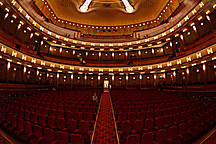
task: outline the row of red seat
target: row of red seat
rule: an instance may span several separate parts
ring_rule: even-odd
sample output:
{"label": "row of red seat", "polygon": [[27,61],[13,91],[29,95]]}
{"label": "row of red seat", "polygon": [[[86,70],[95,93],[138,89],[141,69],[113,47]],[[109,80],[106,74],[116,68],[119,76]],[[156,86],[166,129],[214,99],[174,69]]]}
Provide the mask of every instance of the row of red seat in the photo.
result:
{"label": "row of red seat", "polygon": [[[68,144],[69,142],[69,136],[70,134],[71,142],[75,141],[79,144],[84,144],[84,138],[89,139],[91,131],[88,128],[88,122],[83,120],[79,122],[79,129],[77,129],[76,121],[72,119],[68,121],[68,125],[67,128],[64,128],[64,121],[62,121],[60,117],[57,121],[57,126],[52,126],[52,121],[51,123],[47,123],[39,124],[24,120],[21,118],[19,118],[12,114],[12,118],[10,113],[7,113],[6,116],[2,115],[3,116],[0,122],[0,123],[12,133],[16,136],[27,142],[33,143],[42,143],[46,144],[54,142],[55,143]],[[55,135],[56,132],[56,137]]]}
{"label": "row of red seat", "polygon": [[[127,137],[126,142],[126,144],[153,144],[177,144],[188,143],[193,139],[197,138],[204,130],[210,127],[216,122],[216,108],[212,108],[211,110],[201,115],[189,120],[186,122],[182,122],[177,125],[174,125],[167,127],[159,129],[157,128],[152,131],[148,131],[145,129],[139,128],[143,125],[139,125],[137,126],[139,130],[140,131],[136,131],[132,130],[131,132],[131,125],[129,121],[127,121],[123,122],[123,131],[120,131],[121,137],[119,138]],[[142,122],[139,119],[140,123]],[[127,135],[123,135],[123,133],[125,134]]]}
{"label": "row of red seat", "polygon": [[[112,98],[115,104],[115,109],[117,129],[119,130],[120,143],[125,143],[127,139],[127,144],[133,144],[129,141],[131,141],[132,137],[137,137],[137,135],[128,137],[126,136],[133,134],[139,134],[137,144],[141,142],[144,144],[146,142],[142,135],[144,135],[148,132],[153,132],[153,141],[150,143],[172,143],[178,138],[176,137],[174,138],[170,136],[172,132],[176,127],[176,135],[181,135],[187,138],[183,138],[178,142],[173,143],[178,143],[189,142],[196,136],[209,127],[215,122],[215,115],[216,111],[215,107],[211,104],[205,104],[202,102],[197,102],[193,99],[189,99],[185,97],[174,96],[168,93],[158,91],[152,92],[155,94],[150,97],[150,91],[147,91],[146,94],[142,90],[141,92],[137,90],[138,96],[134,90],[117,91],[113,90],[112,93]],[[155,99],[153,100],[149,100],[147,105],[145,99],[138,102],[136,100],[141,97],[147,97],[147,99]],[[158,133],[163,133],[164,138],[158,138]],[[162,102],[158,104],[154,102]],[[188,131],[192,132],[193,130],[193,135]],[[129,101],[131,96],[132,100]]]}
{"label": "row of red seat", "polygon": [[[55,135],[52,139],[53,142],[58,141],[61,143],[69,143],[73,136],[74,140],[74,134],[82,134],[76,136],[82,139],[83,143],[89,143],[94,125],[97,107],[96,103],[92,101],[92,97],[93,93],[99,91],[93,90],[87,90],[83,91],[83,93],[79,95],[80,90],[66,90],[61,93],[52,91],[50,92],[43,92],[36,95],[27,96],[23,99],[24,98],[17,98],[16,101],[9,101],[8,104],[0,103],[1,110],[0,117],[0,124],[6,128],[12,133],[23,140],[28,143],[33,143],[41,141],[48,138],[49,139],[47,134],[47,138],[45,132],[48,128]],[[59,139],[59,135],[65,135],[65,140]],[[69,105],[68,100],[75,104],[74,106]],[[47,141],[43,143],[50,143],[51,140]],[[80,102],[83,97],[84,101]]]}
{"label": "row of red seat", "polygon": [[185,106],[190,107],[188,108],[192,107],[196,107],[204,104],[202,102],[198,102],[194,103],[194,101],[188,100],[190,101],[186,100],[188,101],[181,101],[181,104],[179,101],[178,103],[174,102],[166,103],[168,102],[153,105],[153,103],[152,105],[150,101],[148,104],[143,103],[138,105],[138,103],[134,104],[134,105],[130,103],[124,104],[122,104],[122,102],[118,104],[116,104],[115,109],[115,110],[117,113],[122,112],[127,112],[125,113],[132,112],[144,111],[151,110],[157,110],[169,108],[170,109],[176,109],[176,111],[181,111],[182,108],[183,110]]}
{"label": "row of red seat", "polygon": [[[171,117],[170,120],[171,118],[174,122],[179,121],[180,117],[182,120],[186,120],[192,117],[194,117],[206,111],[211,108],[211,105],[202,105],[198,107],[195,107],[192,109],[189,108],[181,111],[176,112],[172,109],[174,111],[167,111],[167,109],[163,109],[155,111],[149,111],[145,112],[145,111],[138,112],[120,113],[116,114],[116,120],[117,125],[122,124],[120,123],[127,120],[127,119],[133,122],[134,121],[137,119],[139,119],[143,121],[146,119],[155,119],[155,120],[159,117],[164,117],[164,119]],[[186,106],[185,108],[187,108]]]}

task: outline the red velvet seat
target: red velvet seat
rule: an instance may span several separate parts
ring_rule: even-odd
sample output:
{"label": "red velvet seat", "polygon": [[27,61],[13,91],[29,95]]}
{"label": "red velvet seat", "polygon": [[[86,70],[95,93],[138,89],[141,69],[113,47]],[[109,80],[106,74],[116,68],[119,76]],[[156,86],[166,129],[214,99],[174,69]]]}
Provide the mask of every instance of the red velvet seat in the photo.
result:
{"label": "red velvet seat", "polygon": [[204,127],[202,126],[200,117],[195,117],[194,122],[194,126],[195,130],[199,133],[202,133],[204,129]]}
{"label": "red velvet seat", "polygon": [[153,110],[150,110],[146,112],[146,118],[153,118],[154,116],[154,114]]}
{"label": "red velvet seat", "polygon": [[177,114],[173,114],[173,122],[175,125],[179,124],[181,120],[180,115],[179,113],[175,113]]}
{"label": "red velvet seat", "polygon": [[169,128],[168,131],[168,137],[167,135],[168,139],[168,143],[179,144],[181,144],[181,137],[178,136],[178,131],[177,126],[173,126]]}
{"label": "red velvet seat", "polygon": [[139,133],[137,134],[144,132],[143,123],[141,120],[136,120],[135,122],[134,120],[133,127],[133,133]]}
{"label": "red velvet seat", "polygon": [[33,133],[30,137],[29,135],[29,138],[28,138],[31,144],[38,144],[38,142],[42,139],[43,133],[43,131],[41,130],[43,130],[41,126],[38,125],[34,125],[33,128]]}
{"label": "red velvet seat", "polygon": [[67,131],[71,133],[74,133],[77,129],[77,123],[74,119],[70,119],[69,121],[68,119],[67,126]]}
{"label": "red velvet seat", "polygon": [[48,116],[47,119],[47,127],[55,129],[56,125],[56,118],[51,116]]}
{"label": "red velvet seat", "polygon": [[164,127],[163,118],[164,117],[156,117],[155,120],[155,130],[156,130],[160,129]]}
{"label": "red velvet seat", "polygon": [[49,109],[49,116],[51,116],[56,117],[56,110],[54,109]]}
{"label": "red velvet seat", "polygon": [[73,113],[70,111],[66,111],[65,113],[65,117],[67,121],[71,119],[73,119]]}
{"label": "red velvet seat", "polygon": [[19,118],[23,118],[24,116],[24,110],[22,109],[19,110],[19,116],[18,114]]}
{"label": "red velvet seat", "polygon": [[167,137],[167,133],[166,129],[160,129],[162,130],[158,130],[156,133],[155,141],[160,144],[167,144],[168,142]]}
{"label": "red velvet seat", "polygon": [[42,111],[43,116],[44,115],[48,115],[49,109],[47,108],[43,108]]}
{"label": "red velvet seat", "polygon": [[142,138],[141,144],[155,144],[154,137],[154,133],[152,132],[146,132],[148,133],[143,133]]}
{"label": "red velvet seat", "polygon": [[84,144],[84,137],[82,135],[78,134],[71,134],[70,138],[71,137],[70,139],[71,141],[71,144]]}
{"label": "red velvet seat", "polygon": [[17,136],[19,136],[22,131],[24,131],[24,120],[20,118],[18,118],[17,122],[17,126],[13,128],[13,133]]}
{"label": "red velvet seat", "polygon": [[47,116],[45,115],[39,114],[39,118],[38,122],[40,125],[44,127],[44,125],[45,127],[47,123],[46,122]]}
{"label": "red velvet seat", "polygon": [[158,109],[160,110],[155,110],[155,117],[159,117],[163,116],[162,111],[163,110]]}
{"label": "red velvet seat", "polygon": [[52,144],[69,144],[69,137],[67,133],[66,132],[58,131],[56,133],[56,139],[54,143]]}
{"label": "red velvet seat", "polygon": [[178,133],[182,143],[185,142],[187,137],[186,136],[186,125],[183,121],[183,123],[180,123],[178,126]]}
{"label": "red velvet seat", "polygon": [[153,131],[154,129],[154,123],[153,119],[146,119],[145,121],[145,125],[144,132]]}
{"label": "red velvet seat", "polygon": [[191,138],[195,138],[193,137],[197,136],[198,133],[194,126],[194,121],[195,120],[191,119],[189,120],[188,120],[186,124],[187,130],[186,132],[189,137],[189,139]]}
{"label": "red velvet seat", "polygon": [[49,128],[45,128],[44,131],[44,137],[43,137],[38,141],[42,144],[52,144],[50,143],[54,142],[55,138],[55,134],[54,130]]}
{"label": "red velvet seat", "polygon": [[74,113],[74,119],[78,122],[80,122],[83,118],[83,116],[81,112],[78,112]]}
{"label": "red velvet seat", "polygon": [[6,116],[6,120],[3,124],[3,125],[6,129],[10,124],[11,126],[12,118],[12,114],[11,113],[7,113]]}
{"label": "red velvet seat", "polygon": [[122,122],[127,120],[127,118],[126,113],[119,113],[117,117],[116,126],[117,124],[117,129],[120,129],[121,127]]}
{"label": "red velvet seat", "polygon": [[64,111],[62,110],[57,110],[57,118],[64,118]]}
{"label": "red velvet seat", "polygon": [[119,106],[117,106],[115,112],[116,113],[123,113],[123,108]]}
{"label": "red velvet seat", "polygon": [[17,120],[18,120],[16,116],[14,115],[13,114],[12,119],[11,125],[7,125],[9,126],[7,127],[10,132],[14,132],[13,131],[17,126]]}
{"label": "red velvet seat", "polygon": [[89,112],[85,112],[84,115],[84,120],[89,122],[90,123],[94,123],[93,114]]}
{"label": "red velvet seat", "polygon": [[131,120],[129,121],[134,122],[136,119],[136,113],[134,112],[129,112],[128,115],[128,120]]}
{"label": "red velvet seat", "polygon": [[128,135],[126,140],[126,144],[140,144],[140,136],[137,134],[133,134],[135,135]]}
{"label": "red velvet seat", "polygon": [[24,118],[26,121],[30,121],[31,119],[31,115],[29,114],[32,114],[28,111],[25,111],[25,115]]}
{"label": "red velvet seat", "polygon": [[31,112],[30,117],[31,115],[31,122],[33,123],[37,123],[38,121],[38,114],[34,112]]}
{"label": "red velvet seat", "polygon": [[36,113],[41,114],[42,110],[41,107],[36,107]]}
{"label": "red velvet seat", "polygon": [[143,111],[139,112],[137,114],[137,119],[139,119],[143,121],[144,119],[145,121],[145,112]]}
{"label": "red velvet seat", "polygon": [[15,107],[13,111],[13,114],[17,116],[18,116],[19,110],[19,109]]}
{"label": "red velvet seat", "polygon": [[59,110],[63,110],[64,106],[63,108],[63,104],[58,104],[57,109]]}
{"label": "red velvet seat", "polygon": [[132,125],[130,121],[128,120],[123,122],[122,121],[121,131],[119,131],[120,140],[121,142],[125,142],[126,139],[128,135],[132,134]]}
{"label": "red velvet seat", "polygon": [[131,112],[131,108],[127,106],[125,107],[124,108],[124,112],[126,113],[130,113]]}
{"label": "red velvet seat", "polygon": [[167,115],[169,116],[165,116],[164,119],[164,126],[167,128],[173,124],[172,115]]}
{"label": "red velvet seat", "polygon": [[66,131],[66,127],[64,126],[66,126],[65,119],[63,118],[58,118],[57,121],[57,130]]}
{"label": "red velvet seat", "polygon": [[27,121],[25,121],[24,124],[24,131],[20,132],[19,137],[20,135],[21,139],[26,140],[24,141],[28,141],[28,139],[32,134],[32,123],[31,123]]}
{"label": "red velvet seat", "polygon": [[91,130],[89,128],[89,123],[87,121],[81,120],[79,123],[79,129],[75,132],[81,134],[82,134],[85,139],[85,142],[88,142],[90,140],[91,134]]}

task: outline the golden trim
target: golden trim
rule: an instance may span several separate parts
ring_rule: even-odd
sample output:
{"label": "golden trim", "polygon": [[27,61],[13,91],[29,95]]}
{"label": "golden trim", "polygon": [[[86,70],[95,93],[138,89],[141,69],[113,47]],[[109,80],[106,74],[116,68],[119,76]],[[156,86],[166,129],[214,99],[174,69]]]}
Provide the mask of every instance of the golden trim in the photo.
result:
{"label": "golden trim", "polygon": [[116,134],[117,139],[117,143],[120,144],[118,134],[116,123],[115,118],[114,111],[111,98],[111,95],[109,94],[111,105],[113,116],[114,123]]}

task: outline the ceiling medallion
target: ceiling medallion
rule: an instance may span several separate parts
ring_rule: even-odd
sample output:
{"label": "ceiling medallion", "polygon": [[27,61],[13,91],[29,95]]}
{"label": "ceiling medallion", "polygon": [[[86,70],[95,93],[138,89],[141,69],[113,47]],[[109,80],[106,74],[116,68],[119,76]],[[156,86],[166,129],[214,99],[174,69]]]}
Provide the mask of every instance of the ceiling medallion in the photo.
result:
{"label": "ceiling medallion", "polygon": [[[79,9],[80,9],[80,11],[84,13],[87,12],[90,7],[90,4],[92,4],[91,8],[93,8],[91,9],[101,7],[100,5],[102,4],[103,7],[111,7],[120,8],[122,9],[122,2],[124,6],[124,9],[129,13],[130,13],[134,12],[134,8],[133,7],[128,0],[119,0],[121,1],[115,0],[117,1],[111,0],[105,0],[107,1],[99,0],[85,0],[83,4],[81,5]],[[116,4],[118,4],[117,7],[116,6]]]}

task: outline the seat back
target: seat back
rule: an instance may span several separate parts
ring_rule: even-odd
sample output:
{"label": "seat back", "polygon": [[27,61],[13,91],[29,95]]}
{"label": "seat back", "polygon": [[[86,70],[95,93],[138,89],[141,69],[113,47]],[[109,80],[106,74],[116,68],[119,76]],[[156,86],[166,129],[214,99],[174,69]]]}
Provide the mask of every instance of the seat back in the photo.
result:
{"label": "seat back", "polygon": [[24,127],[24,120],[20,118],[18,118],[18,129],[23,129]]}
{"label": "seat back", "polygon": [[133,129],[134,129],[136,133],[141,133],[143,130],[143,122],[140,120],[136,120],[135,122],[134,120]]}
{"label": "seat back", "polygon": [[65,114],[67,120],[74,118],[73,117],[73,113],[70,111],[66,111]]}
{"label": "seat back", "polygon": [[42,137],[42,127],[38,125],[34,125],[33,130],[35,131],[33,133],[36,139],[37,138],[38,139]]}
{"label": "seat back", "polygon": [[52,143],[53,142],[55,138],[55,134],[53,129],[47,128],[45,128],[44,131],[45,141],[48,143]]}
{"label": "seat back", "polygon": [[74,115],[74,119],[79,122],[80,121],[82,120],[82,116],[83,117],[81,112],[76,112]]}
{"label": "seat back", "polygon": [[149,130],[153,130],[154,128],[154,123],[153,119],[146,119],[145,122],[145,128]]}
{"label": "seat back", "polygon": [[79,132],[83,134],[87,134],[89,130],[89,123],[87,121],[81,120],[79,123]]}
{"label": "seat back", "polygon": [[51,127],[55,126],[55,121],[56,123],[55,117],[49,116],[47,118],[47,126],[51,128]]}
{"label": "seat back", "polygon": [[120,123],[127,120],[126,115],[126,113],[119,113],[118,116],[118,120]]}
{"label": "seat back", "polygon": [[145,112],[141,111],[142,112],[138,112],[137,115],[137,119],[144,120],[145,118]]}
{"label": "seat back", "polygon": [[127,144],[140,144],[140,138],[139,134],[133,134],[135,135],[131,135],[127,136],[126,143]]}
{"label": "seat back", "polygon": [[122,122],[121,130],[123,134],[130,134],[132,131],[132,126],[131,122],[127,120],[127,121]]}
{"label": "seat back", "polygon": [[173,126],[169,128],[168,131],[168,138],[171,138],[173,141],[177,136],[177,126]]}
{"label": "seat back", "polygon": [[82,135],[78,134],[72,134],[71,137],[71,143],[74,144],[84,144],[84,137]]}
{"label": "seat back", "polygon": [[69,138],[67,133],[66,132],[58,131],[57,130],[56,135],[57,143],[60,144],[69,144]]}
{"label": "seat back", "polygon": [[178,127],[178,132],[180,135],[184,135],[186,131],[186,125],[183,121],[183,123],[180,123]]}
{"label": "seat back", "polygon": [[26,121],[24,125],[25,125],[25,132],[28,133],[32,133],[32,124],[30,122]]}
{"label": "seat back", "polygon": [[161,129],[157,131],[156,134],[156,139],[155,137],[156,141],[157,142],[159,142],[157,143],[162,144],[166,142],[167,138],[167,133],[166,129]]}
{"label": "seat back", "polygon": [[163,118],[161,117],[157,117],[155,120],[155,127],[158,127],[159,129],[163,127]]}
{"label": "seat back", "polygon": [[133,123],[136,119],[136,113],[135,112],[132,112],[128,113],[128,120],[132,121]]}
{"label": "seat back", "polygon": [[65,119],[63,118],[58,118],[57,121],[57,129],[62,130],[65,128]]}
{"label": "seat back", "polygon": [[149,133],[144,133],[142,136],[142,140],[141,144],[153,144],[154,142],[154,133],[152,132],[147,132]]}
{"label": "seat back", "polygon": [[74,119],[70,119],[69,121],[68,119],[67,128],[69,132],[75,132],[73,131],[77,130],[77,123]]}

